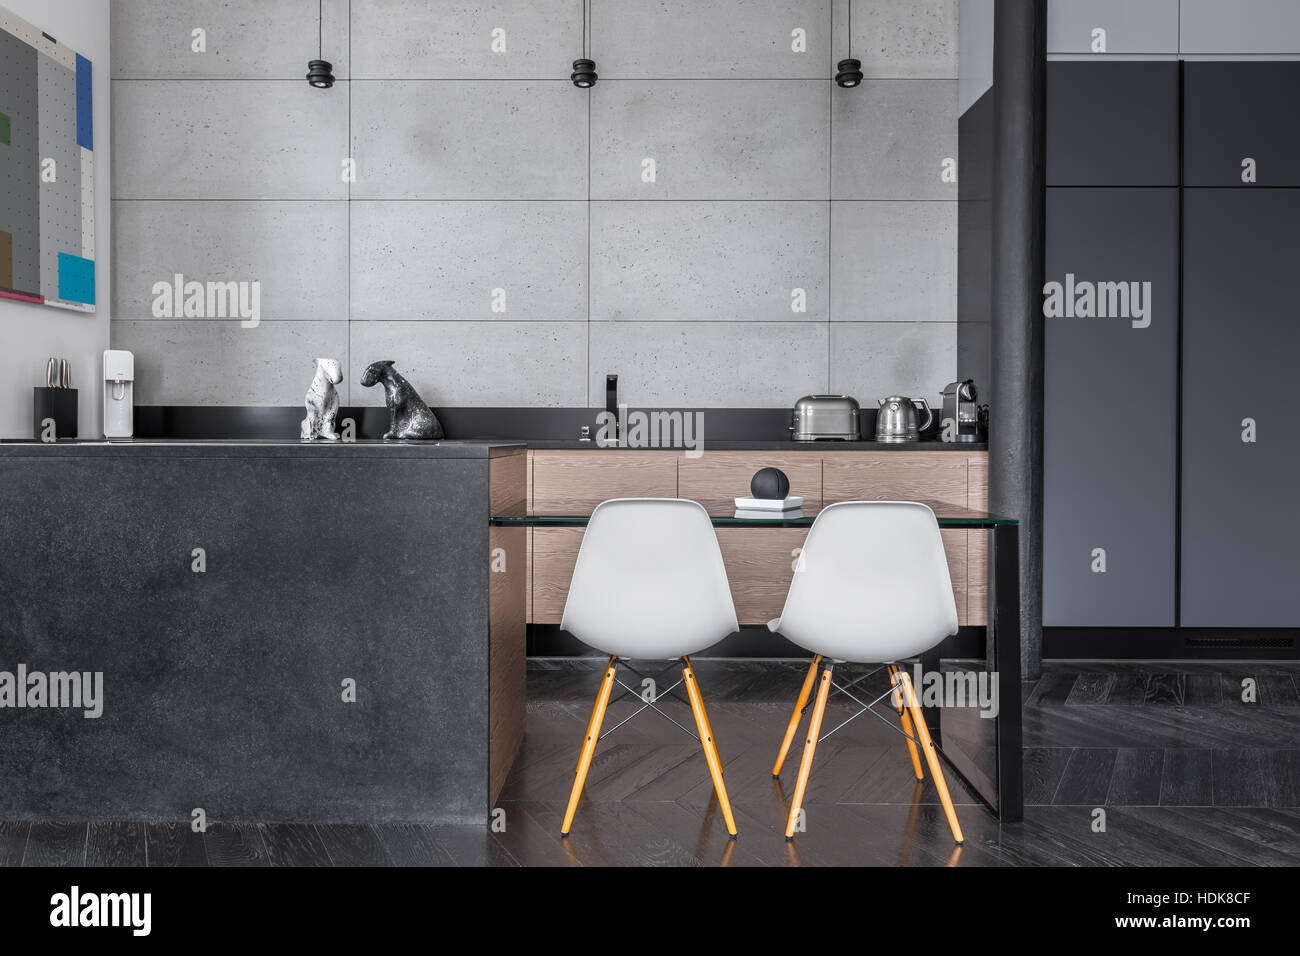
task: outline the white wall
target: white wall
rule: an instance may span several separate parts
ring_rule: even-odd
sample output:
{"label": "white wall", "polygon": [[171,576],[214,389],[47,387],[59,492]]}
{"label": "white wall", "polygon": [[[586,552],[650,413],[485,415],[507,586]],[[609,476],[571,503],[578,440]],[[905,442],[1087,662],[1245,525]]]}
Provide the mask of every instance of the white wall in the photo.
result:
{"label": "white wall", "polygon": [[51,355],[70,360],[74,385],[79,391],[79,438],[102,437],[99,385],[102,354],[109,340],[111,255],[110,125],[109,0],[1,0],[8,9],[92,61],[93,70],[95,186],[96,314],[85,314],[42,305],[0,299],[0,431],[0,438],[32,438],[32,386],[43,385],[46,361]]}

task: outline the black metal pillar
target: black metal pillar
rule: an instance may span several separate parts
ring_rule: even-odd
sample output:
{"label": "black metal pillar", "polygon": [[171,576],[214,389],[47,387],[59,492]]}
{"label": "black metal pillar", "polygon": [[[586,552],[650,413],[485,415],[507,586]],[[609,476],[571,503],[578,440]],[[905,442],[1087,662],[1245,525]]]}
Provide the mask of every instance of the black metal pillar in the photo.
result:
{"label": "black metal pillar", "polygon": [[[990,409],[990,510],[1020,520],[1020,653],[1024,677],[1037,678],[1041,668],[1042,628],[1043,322],[1041,309],[1044,260],[1046,0],[995,0],[993,91],[994,107],[991,315],[991,371],[994,407]],[[1017,694],[1019,688],[1006,688],[1004,693]]]}

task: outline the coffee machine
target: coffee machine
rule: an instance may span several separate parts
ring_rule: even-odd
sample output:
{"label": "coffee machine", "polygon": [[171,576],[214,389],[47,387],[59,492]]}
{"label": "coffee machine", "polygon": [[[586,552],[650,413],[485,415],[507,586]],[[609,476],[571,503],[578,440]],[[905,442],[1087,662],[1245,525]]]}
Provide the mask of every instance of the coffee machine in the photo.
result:
{"label": "coffee machine", "polygon": [[977,393],[973,379],[948,384],[942,391],[941,437],[943,441],[962,442],[978,442],[986,439],[986,425],[976,401]]}
{"label": "coffee machine", "polygon": [[133,399],[134,357],[132,352],[123,350],[106,350],[103,354],[103,373],[104,383],[103,406],[104,434],[106,439],[130,439],[133,435]]}

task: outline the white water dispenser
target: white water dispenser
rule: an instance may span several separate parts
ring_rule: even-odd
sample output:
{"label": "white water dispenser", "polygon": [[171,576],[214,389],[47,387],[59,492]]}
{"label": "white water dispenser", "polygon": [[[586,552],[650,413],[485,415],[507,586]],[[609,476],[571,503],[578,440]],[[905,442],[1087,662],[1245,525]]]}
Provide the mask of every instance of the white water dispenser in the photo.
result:
{"label": "white water dispenser", "polygon": [[106,439],[130,439],[133,435],[133,399],[134,357],[132,352],[123,350],[106,350],[103,354],[104,389],[103,402],[104,434]]}

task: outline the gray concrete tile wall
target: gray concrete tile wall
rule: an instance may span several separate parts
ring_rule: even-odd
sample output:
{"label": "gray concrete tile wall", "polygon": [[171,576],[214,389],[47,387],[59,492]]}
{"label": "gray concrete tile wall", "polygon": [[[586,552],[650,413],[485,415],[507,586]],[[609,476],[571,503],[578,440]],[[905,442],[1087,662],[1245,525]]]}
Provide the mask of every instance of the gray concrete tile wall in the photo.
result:
{"label": "gray concrete tile wall", "polygon": [[135,403],[142,405],[300,405],[314,372],[316,358],[346,355],[350,323],[344,320],[264,321],[254,328],[244,328],[240,321],[133,320],[113,319],[110,332],[112,348],[129,350],[135,354]]}
{"label": "gray concrete tile wall", "polygon": [[432,3],[427,0],[351,0],[353,75],[361,79],[567,79],[572,60],[581,56],[583,0],[476,0],[472,2]]}
{"label": "gray concrete tile wall", "polygon": [[[114,4],[114,346],[137,351],[142,403],[298,404],[318,354],[336,354],[347,369],[344,401],[380,405],[381,396],[354,383],[368,362],[390,357],[433,405],[601,405],[605,374],[618,373],[621,397],[635,404],[785,407],[805,393],[846,389],[865,403],[902,390],[934,398],[955,373],[956,315],[957,10],[955,0],[853,0],[851,40],[848,0],[590,0],[590,51],[602,78],[590,92],[574,89],[567,75],[583,44],[582,0],[499,0],[434,6],[410,0],[326,0],[320,25],[315,4],[126,0]],[[154,318],[151,289],[179,272],[199,281],[260,280],[263,316],[258,329],[206,318]],[[300,77],[316,53],[318,28],[340,80],[331,91],[312,90]],[[830,78],[851,47],[870,78],[858,89],[840,90]],[[208,54],[192,54],[187,41],[194,26],[207,30]],[[355,182],[341,174],[355,160]]]}
{"label": "gray concrete tile wall", "polygon": [[587,106],[584,96],[566,80],[506,82],[381,80],[352,83],[352,140],[358,175],[351,194],[353,199],[498,199],[571,200],[587,198]]}
{"label": "gray concrete tile wall", "polygon": [[141,79],[304,79],[308,60],[319,57],[331,62],[336,77],[348,76],[348,0],[112,0],[111,32],[113,77]]}
{"label": "gray concrete tile wall", "polygon": [[348,101],[346,84],[327,92],[311,88],[305,81],[239,79],[204,82],[189,80],[114,80],[112,85],[113,145],[112,187],[114,199],[346,199],[348,188],[341,175],[341,161],[347,154]]}
{"label": "gray concrete tile wall", "polygon": [[174,283],[178,273],[188,281],[259,282],[261,311],[272,320],[348,319],[348,203],[324,201],[245,201],[118,200],[113,203],[114,260],[113,317],[121,319],[146,319],[154,317],[155,283]]}
{"label": "gray concrete tile wall", "polygon": [[828,202],[727,201],[627,202],[592,201],[591,206],[592,320],[787,321],[824,322],[828,320]]}
{"label": "gray concrete tile wall", "polygon": [[587,203],[564,201],[356,201],[351,204],[351,316],[353,320],[525,320],[586,321],[587,304]]}
{"label": "gray concrete tile wall", "polygon": [[831,0],[662,0],[652,3],[641,0],[596,0],[592,3],[591,52],[606,64],[601,75],[617,79],[780,78],[826,79],[828,62],[833,54],[831,36]]}

